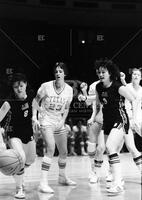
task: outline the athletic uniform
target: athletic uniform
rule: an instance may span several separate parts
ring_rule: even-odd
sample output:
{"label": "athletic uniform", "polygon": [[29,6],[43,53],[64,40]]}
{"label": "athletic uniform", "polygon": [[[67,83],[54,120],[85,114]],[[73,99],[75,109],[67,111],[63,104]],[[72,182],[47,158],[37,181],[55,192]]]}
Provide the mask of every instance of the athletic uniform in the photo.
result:
{"label": "athletic uniform", "polygon": [[[133,92],[136,96],[136,113],[135,120],[139,128],[139,133],[138,133],[141,137],[142,135],[142,87],[141,87],[137,90],[134,89],[132,83],[130,83],[126,85],[127,88]],[[129,101],[127,100],[125,100],[126,111],[127,111],[130,121],[132,118],[132,107]]]}
{"label": "athletic uniform", "polygon": [[33,96],[31,95],[24,100],[13,99],[8,101],[8,104],[9,102],[11,108],[10,109],[9,114],[11,115],[8,117],[12,118],[10,120],[10,124],[9,124],[12,128],[13,129],[9,132],[8,133],[8,137],[11,138],[16,137],[20,139],[21,139],[22,143],[24,143],[25,144],[34,139],[33,137],[32,120],[32,106]]}
{"label": "athletic uniform", "polygon": [[[89,96],[94,96],[95,99],[96,93],[96,85],[101,81],[96,81],[89,86],[89,91],[88,92]],[[102,125],[103,123],[102,109],[100,108],[96,108],[98,111],[95,118],[95,122],[96,122]],[[95,100],[91,102],[93,110],[94,110],[94,109],[96,106],[96,100]]]}
{"label": "athletic uniform", "polygon": [[96,95],[96,85],[101,81],[97,81],[93,82],[89,87],[89,89],[88,93],[91,97],[92,94],[93,96]]}
{"label": "athletic uniform", "polygon": [[[26,99],[22,100],[11,98],[12,99],[7,102],[10,104],[10,110],[8,114],[9,122],[8,126],[11,128],[10,131],[7,132],[7,135],[8,139],[17,138],[21,140],[23,148],[24,151],[26,156],[26,160],[25,164],[26,166],[30,166],[34,161],[36,157],[36,146],[33,134],[32,123],[32,107],[33,95],[31,94],[29,94]],[[10,142],[10,146],[11,148],[11,144]]]}
{"label": "athletic uniform", "polygon": [[55,81],[48,81],[50,82],[43,83],[39,89],[38,92],[42,100],[41,101],[41,110],[39,114],[39,121],[41,126],[52,127],[55,134],[59,134],[67,132],[65,127],[59,127],[60,123],[62,119],[62,116],[65,111],[66,107],[66,105],[71,103],[73,96],[73,91],[72,87],[65,83],[64,87],[60,93],[57,92],[55,86]]}
{"label": "athletic uniform", "polygon": [[126,112],[124,101],[125,100],[118,92],[119,88],[123,85],[121,83],[117,82],[113,82],[110,87],[106,88],[105,88],[101,82],[96,85],[96,90],[98,93],[99,98],[102,105],[103,105],[102,109],[103,115],[103,124],[104,134],[108,135],[110,132],[112,128],[119,128],[123,127],[126,134],[128,133],[129,127],[129,123],[128,116]]}

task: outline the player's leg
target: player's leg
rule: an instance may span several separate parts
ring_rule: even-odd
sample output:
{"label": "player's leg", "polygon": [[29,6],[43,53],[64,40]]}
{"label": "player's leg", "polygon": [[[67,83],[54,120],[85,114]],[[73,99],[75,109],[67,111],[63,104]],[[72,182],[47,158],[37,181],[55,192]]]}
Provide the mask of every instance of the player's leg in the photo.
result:
{"label": "player's leg", "polygon": [[66,169],[67,153],[67,132],[65,128],[63,127],[62,129],[56,132],[55,133],[54,135],[56,143],[59,153],[58,165],[59,167],[59,180],[58,180],[60,184],[65,185],[76,185],[76,183],[68,178],[66,174]]}
{"label": "player's leg", "polygon": [[98,135],[96,152],[95,157],[94,163],[95,165],[94,172],[95,170],[96,178],[98,179],[96,179],[98,182],[100,175],[101,177],[100,171],[101,173],[101,167],[103,163],[103,156],[105,149],[105,145],[104,134],[103,130],[101,130]]}
{"label": "player's leg", "polygon": [[114,183],[107,191],[113,193],[118,193],[123,191],[122,180],[121,166],[120,161],[119,155],[117,151],[122,141],[124,136],[124,132],[122,126],[120,129],[120,126],[118,130],[118,128],[113,128],[108,136],[108,138],[106,144],[107,151],[109,155],[109,162],[111,166],[112,172]]}
{"label": "player's leg", "polygon": [[98,178],[96,174],[95,163],[96,148],[97,146],[98,140],[98,136],[101,130],[102,126],[100,123],[94,122],[92,125],[88,126],[88,133],[89,137],[88,146],[88,153],[90,160],[91,166],[91,170],[89,174],[89,179],[90,183],[96,183],[98,180]]}
{"label": "player's leg", "polygon": [[10,147],[16,150],[21,155],[23,162],[23,167],[15,176],[14,174],[14,178],[16,183],[16,191],[15,198],[22,199],[20,198],[25,198],[25,195],[23,187],[24,172],[26,157],[23,147],[22,142],[19,138],[11,138],[9,141]]}
{"label": "player's leg", "polygon": [[[106,188],[110,188],[113,182],[112,170],[112,166],[109,160],[108,162],[107,170],[106,179]],[[124,144],[124,138],[123,138],[120,144],[117,149],[117,153],[120,154],[120,152]],[[124,185],[124,181],[122,178],[121,184]],[[105,137],[105,141],[106,141],[108,136],[106,134]]]}
{"label": "player's leg", "polygon": [[75,146],[75,140],[73,135],[69,137],[68,138],[68,145],[69,151],[69,155],[77,156],[77,154],[76,154],[74,146]]}
{"label": "player's leg", "polygon": [[132,154],[133,158],[133,159],[141,174],[142,174],[142,156],[141,151],[140,153],[136,147],[134,139],[134,136],[132,130],[130,129],[127,135],[126,133],[124,138],[126,146],[129,152]]}
{"label": "player's leg", "polygon": [[27,144],[23,144],[23,146],[26,156],[25,167],[29,167],[35,160],[36,158],[36,145],[35,140],[31,140],[33,141],[29,141]]}
{"label": "player's leg", "polygon": [[53,133],[54,133],[54,127],[52,126],[43,126],[41,127],[41,131],[44,141],[45,141],[45,145],[46,151],[43,158],[42,159],[41,170],[41,174],[39,187],[39,191],[46,193],[52,193],[54,192],[50,186],[48,184],[48,174],[51,164],[52,159],[54,154],[55,148],[55,141]]}

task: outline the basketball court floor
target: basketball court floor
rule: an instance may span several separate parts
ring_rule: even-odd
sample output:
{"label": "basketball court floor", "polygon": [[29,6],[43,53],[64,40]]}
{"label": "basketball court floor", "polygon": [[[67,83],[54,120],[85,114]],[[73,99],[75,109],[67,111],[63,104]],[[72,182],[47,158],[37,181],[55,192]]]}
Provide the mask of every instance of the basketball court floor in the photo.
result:
{"label": "basketball court floor", "polygon": [[[104,154],[104,162],[101,171],[101,177],[99,183],[95,184],[89,184],[88,180],[88,176],[90,168],[90,164],[88,156],[84,156],[68,157],[67,169],[67,173],[69,177],[73,180],[77,182],[77,187],[66,186],[62,186],[58,184],[58,172],[57,157],[54,157],[50,171],[49,176],[49,180],[50,186],[54,189],[55,193],[51,195],[38,192],[37,188],[39,183],[40,173],[41,157],[37,157],[36,161],[26,172],[25,176],[25,180],[26,200],[85,200],[141,200],[141,191],[142,187],[141,182],[141,178],[139,172],[137,168],[133,162],[131,155],[128,153],[121,153],[122,170],[125,182],[125,192],[116,196],[112,196],[107,193],[105,189],[105,176],[107,165],[107,158]],[[15,188],[14,181],[12,177],[3,175],[4,174],[0,173],[0,200],[14,200],[14,196]]]}

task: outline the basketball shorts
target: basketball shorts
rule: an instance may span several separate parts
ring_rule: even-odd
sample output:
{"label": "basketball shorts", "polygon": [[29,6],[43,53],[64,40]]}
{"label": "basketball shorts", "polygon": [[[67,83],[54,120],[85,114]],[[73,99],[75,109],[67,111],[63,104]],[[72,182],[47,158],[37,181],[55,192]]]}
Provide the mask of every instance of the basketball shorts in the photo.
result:
{"label": "basketball shorts", "polygon": [[103,128],[102,129],[104,130],[104,134],[107,135],[109,135],[110,131],[115,128],[118,129],[119,129],[123,128],[124,132],[124,133],[128,134],[129,126],[130,128],[129,122],[125,124],[124,124],[120,121],[116,122],[110,123],[105,123],[103,124]]}
{"label": "basketball shorts", "polygon": [[57,135],[62,134],[67,134],[68,132],[67,128],[66,128],[64,124],[61,128],[60,125],[61,118],[50,118],[50,116],[45,116],[40,118],[39,119],[40,124],[42,130],[43,127],[44,128],[48,129],[48,128],[53,130],[54,134],[59,134]]}

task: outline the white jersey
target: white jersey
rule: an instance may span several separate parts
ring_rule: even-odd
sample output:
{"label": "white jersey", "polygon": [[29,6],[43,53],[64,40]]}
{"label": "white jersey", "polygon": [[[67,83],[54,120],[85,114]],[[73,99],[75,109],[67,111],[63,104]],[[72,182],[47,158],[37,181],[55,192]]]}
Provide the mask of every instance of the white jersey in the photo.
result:
{"label": "white jersey", "polygon": [[[53,121],[59,122],[61,118],[63,113],[65,112],[66,106],[66,105],[71,103],[73,96],[73,90],[71,86],[69,86],[66,82],[64,87],[60,93],[57,92],[55,87],[55,83],[54,81],[50,81],[42,84],[40,88],[38,89],[38,93],[42,99],[41,103],[41,107],[40,118],[42,118],[46,117],[46,119],[55,120]],[[48,119],[47,117],[48,115]]]}
{"label": "white jersey", "polygon": [[96,86],[100,81],[99,80],[94,82],[89,86],[89,91],[88,92],[89,96],[92,96],[92,102],[90,99],[90,101],[92,105],[93,112],[91,117],[92,119],[92,115],[93,117],[95,112],[95,121],[101,124],[103,123],[102,120],[103,122],[102,110],[100,106],[99,111],[97,107],[96,109]]}
{"label": "white jersey", "polygon": [[[130,83],[125,86],[136,95],[136,100],[135,98],[136,104],[136,119],[135,119],[138,124],[138,126],[142,126],[142,87],[141,87],[137,90],[134,89],[132,83]],[[126,110],[130,119],[132,118],[132,108],[131,103],[127,100],[125,100],[125,104]]]}
{"label": "white jersey", "polygon": [[89,88],[88,94],[89,96],[86,101],[87,105],[90,105],[94,103],[96,98],[96,86],[98,82],[99,84],[99,81],[96,81],[90,85]]}
{"label": "white jersey", "polygon": [[96,85],[101,81],[96,81],[92,83],[89,87],[89,89],[88,94],[91,95],[96,95]]}

